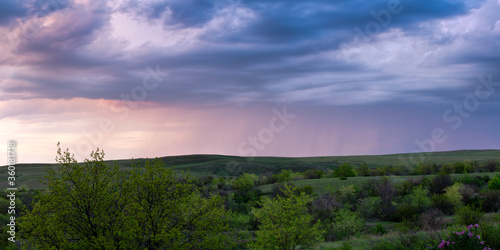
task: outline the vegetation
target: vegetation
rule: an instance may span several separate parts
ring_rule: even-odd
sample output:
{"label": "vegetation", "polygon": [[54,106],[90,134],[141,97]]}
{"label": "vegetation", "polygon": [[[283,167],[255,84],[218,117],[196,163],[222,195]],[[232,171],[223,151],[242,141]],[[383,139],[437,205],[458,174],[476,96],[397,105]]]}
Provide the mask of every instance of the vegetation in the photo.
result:
{"label": "vegetation", "polygon": [[[57,153],[58,164],[49,168],[40,185],[44,189],[28,190],[26,185],[20,190],[16,201],[18,238],[17,245],[3,239],[0,243],[2,249],[203,249],[303,249],[307,248],[368,249],[407,249],[442,248],[473,249],[477,247],[500,249],[500,214],[500,191],[497,187],[500,177],[497,160],[463,160],[452,162],[424,162],[412,167],[397,165],[373,166],[368,158],[349,162],[327,162],[328,158],[288,158],[275,167],[236,167],[242,171],[228,175],[206,173],[203,166],[198,166],[195,171],[184,172],[186,166],[195,167],[196,161],[213,160],[223,162],[228,160],[222,156],[192,156],[185,158],[170,158],[169,161],[180,163],[181,168],[165,166],[165,159],[139,160],[124,166],[122,162],[104,162],[104,152],[98,150],[91,154],[91,159],[77,164],[70,152],[59,149]],[[283,158],[268,157],[264,159],[255,158],[254,164],[278,162]],[[0,214],[2,232],[7,233],[8,214]],[[5,212],[10,204],[5,195],[0,200],[0,208]],[[27,180],[34,176],[20,167],[18,173]],[[456,232],[474,235],[477,239],[466,238]],[[319,165],[302,166],[305,161]]]}

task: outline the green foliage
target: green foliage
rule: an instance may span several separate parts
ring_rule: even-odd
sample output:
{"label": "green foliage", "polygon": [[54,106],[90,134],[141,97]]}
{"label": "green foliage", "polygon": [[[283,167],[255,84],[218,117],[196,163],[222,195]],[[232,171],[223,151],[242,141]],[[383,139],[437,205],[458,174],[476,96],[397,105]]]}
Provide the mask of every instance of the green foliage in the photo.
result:
{"label": "green foliage", "polygon": [[488,188],[492,190],[500,190],[500,177],[496,176],[495,177],[491,179],[488,183]]}
{"label": "green foliage", "polygon": [[313,201],[311,197],[302,193],[299,195],[294,194],[296,188],[286,186],[284,192],[284,196],[279,196],[274,199],[264,197],[261,204],[262,208],[254,208],[251,213],[261,222],[259,229],[256,233],[257,237],[256,241],[250,244],[250,247],[254,249],[295,249],[299,244],[303,247],[312,246],[320,242],[322,237],[323,232],[320,228],[320,222],[315,223],[312,215],[307,212],[307,203]]}
{"label": "green foliage", "polygon": [[226,244],[228,239],[223,233],[229,230],[227,223],[229,215],[222,207],[223,200],[220,196],[214,195],[206,199],[202,198],[193,188],[188,176],[179,176],[170,168],[165,168],[162,162],[156,161],[152,163],[146,162],[144,167],[137,166],[132,172],[126,186],[126,200],[130,214],[134,218],[129,218],[134,223],[133,234],[142,236],[135,239],[137,245],[157,249],[167,246],[177,249],[188,249],[214,247],[218,248]]}
{"label": "green foliage", "polygon": [[428,190],[421,187],[416,187],[413,191],[408,197],[410,200],[413,207],[417,208],[418,213],[419,212],[423,212],[424,211],[432,205],[432,201],[431,200],[428,196]]}
{"label": "green foliage", "polygon": [[445,214],[449,215],[453,213],[455,208],[454,209],[454,204],[443,194],[434,194],[431,199],[432,201],[432,206],[435,208],[440,210]]}
{"label": "green foliage", "polygon": [[352,166],[346,163],[344,164],[343,164],[336,170],[335,171],[335,176],[338,177],[355,177],[356,175]]}
{"label": "green foliage", "polygon": [[458,208],[455,213],[455,222],[460,225],[467,225],[480,223],[480,222],[484,215],[482,212],[471,206],[463,206],[465,207]]}
{"label": "green foliage", "polygon": [[303,172],[303,176],[308,179],[318,179],[322,178],[322,177],[324,173],[322,170],[312,169]]}
{"label": "green foliage", "polygon": [[379,197],[368,197],[359,201],[358,204],[357,210],[363,218],[368,219],[373,219],[378,217],[380,213],[380,209],[382,202],[381,198]]}
{"label": "green foliage", "polygon": [[500,225],[498,224],[496,225],[490,222],[486,222],[488,223],[481,223],[479,229],[481,230],[481,234],[482,238],[489,246],[490,247],[494,249],[500,249]]}
{"label": "green foliage", "polygon": [[408,221],[415,222],[417,221],[419,217],[418,208],[413,205],[410,203],[401,203],[396,209],[395,218],[399,221]]}
{"label": "green foliage", "polygon": [[479,225],[475,224],[476,225],[470,225],[465,228],[463,227],[453,227],[449,229],[447,234],[443,238],[437,247],[440,249],[463,249],[472,250],[476,249],[481,250],[485,250],[489,249],[486,242],[482,239],[480,234]]}
{"label": "green foliage", "polygon": [[500,190],[490,190],[486,191],[481,194],[482,198],[481,205],[482,209],[486,212],[496,212],[500,210]]}
{"label": "green foliage", "polygon": [[250,190],[254,187],[255,187],[255,181],[259,179],[257,175],[253,174],[245,173],[244,174],[235,180],[233,184],[234,189],[244,192],[246,192]]}
{"label": "green foliage", "polygon": [[341,203],[346,203],[350,204],[355,202],[356,200],[356,191],[353,185],[352,184],[347,186],[342,186],[341,188],[336,191],[335,190],[335,195],[338,201],[343,202]]}
{"label": "green foliage", "polygon": [[360,176],[369,176],[370,174],[370,170],[369,166],[365,163],[361,164],[358,168],[357,171]]}
{"label": "green foliage", "polygon": [[462,203],[462,198],[463,198],[460,192],[462,185],[463,184],[457,183],[444,189],[445,193],[444,195],[449,202],[449,203],[453,205],[454,208],[458,208],[464,205]]}
{"label": "green foliage", "polygon": [[380,223],[377,223],[374,229],[374,232],[377,234],[383,235],[387,233],[387,230],[385,226],[379,222]]}
{"label": "green foliage", "polygon": [[341,209],[335,213],[334,221],[328,222],[332,225],[327,226],[328,230],[327,234],[331,234],[330,238],[337,241],[340,240],[345,240],[350,238],[351,236],[358,235],[361,233],[365,226],[365,221],[357,215],[358,214],[347,209]]}
{"label": "green foliage", "polygon": [[278,182],[282,183],[285,182],[291,181],[293,180],[292,175],[293,175],[293,171],[291,170],[285,170],[283,169],[279,175],[278,173]]}
{"label": "green foliage", "polygon": [[230,242],[227,238],[227,213],[222,207],[222,199],[218,196],[212,196],[207,199],[201,198],[187,176],[178,177],[171,169],[166,169],[160,161],[146,162],[144,167],[136,166],[132,172],[128,173],[120,171],[117,165],[111,166],[103,162],[104,153],[98,150],[91,154],[91,160],[85,160],[84,164],[78,164],[69,151],[62,152],[59,147],[57,160],[59,169],[50,170],[44,180],[48,190],[39,194],[33,209],[20,218],[21,235],[25,240],[26,245],[32,248],[49,249],[100,249],[161,248],[172,247],[178,249],[188,249],[226,246]]}

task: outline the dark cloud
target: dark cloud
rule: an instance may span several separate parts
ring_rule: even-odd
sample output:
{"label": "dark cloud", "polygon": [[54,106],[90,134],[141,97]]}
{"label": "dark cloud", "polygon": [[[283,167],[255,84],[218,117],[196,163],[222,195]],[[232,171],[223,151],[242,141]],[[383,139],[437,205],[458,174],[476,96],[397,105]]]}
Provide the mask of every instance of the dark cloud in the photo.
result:
{"label": "dark cloud", "polygon": [[13,18],[16,18],[25,16],[28,12],[29,8],[26,3],[21,2],[23,1],[11,0],[2,0],[4,1],[0,1],[0,25],[5,25],[9,23]]}

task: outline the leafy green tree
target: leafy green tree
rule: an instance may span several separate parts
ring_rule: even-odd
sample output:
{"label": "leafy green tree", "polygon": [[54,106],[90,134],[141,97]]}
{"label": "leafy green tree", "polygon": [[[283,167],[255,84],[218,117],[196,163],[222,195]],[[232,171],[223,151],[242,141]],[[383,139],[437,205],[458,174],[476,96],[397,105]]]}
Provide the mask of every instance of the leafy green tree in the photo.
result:
{"label": "leafy green tree", "polygon": [[339,169],[335,170],[335,176],[338,177],[352,177],[356,176],[356,174],[353,169],[352,166],[346,163],[340,166]]}
{"label": "leafy green tree", "polygon": [[370,174],[370,170],[369,166],[365,163],[362,163],[358,168],[357,170],[359,174],[359,175],[364,176],[369,176]]}
{"label": "leafy green tree", "polygon": [[98,150],[91,154],[91,160],[85,160],[84,164],[78,164],[68,150],[63,153],[59,147],[57,158],[60,167],[48,172],[43,181],[47,186],[46,190],[38,195],[33,209],[20,218],[21,235],[28,247],[39,249],[163,249],[167,248],[182,249],[190,249],[230,247],[227,224],[229,216],[222,206],[222,199],[215,195],[206,199],[202,198],[191,183],[188,176],[177,176],[172,169],[165,168],[159,159],[152,163],[148,161],[143,167],[137,165],[132,172],[121,171],[117,165],[110,166],[103,161],[104,153]]}
{"label": "leafy green tree", "polygon": [[59,147],[56,160],[59,164],[58,169],[49,170],[42,182],[48,186],[46,190],[38,195],[36,203],[32,211],[27,212],[20,220],[21,235],[25,239],[27,244],[36,248],[49,249],[89,249],[126,248],[130,242],[132,222],[125,217],[125,205],[123,201],[123,192],[124,175],[119,170],[117,165],[109,166],[103,162],[104,152],[98,150],[91,154],[92,160],[85,160],[84,164],[78,164],[68,150],[63,153]]}
{"label": "leafy green tree", "polygon": [[132,172],[126,187],[127,200],[131,219],[134,223],[134,240],[136,245],[150,249],[159,249],[167,247],[174,249],[192,249],[221,248],[229,243],[227,237],[229,215],[222,207],[223,201],[221,197],[215,194],[205,200],[195,190],[188,176],[184,175],[179,176],[170,168],[165,168],[160,159],[153,162],[146,162],[144,167],[136,166]]}
{"label": "leafy green tree", "polygon": [[299,195],[294,195],[295,188],[286,185],[284,192],[284,196],[277,196],[274,200],[264,196],[260,209],[254,208],[251,212],[261,223],[257,232],[257,240],[249,246],[255,249],[295,249],[299,246],[304,247],[313,246],[321,241],[323,232],[320,228],[320,222],[314,222],[313,216],[307,212],[307,203],[313,201],[311,197],[302,193]]}

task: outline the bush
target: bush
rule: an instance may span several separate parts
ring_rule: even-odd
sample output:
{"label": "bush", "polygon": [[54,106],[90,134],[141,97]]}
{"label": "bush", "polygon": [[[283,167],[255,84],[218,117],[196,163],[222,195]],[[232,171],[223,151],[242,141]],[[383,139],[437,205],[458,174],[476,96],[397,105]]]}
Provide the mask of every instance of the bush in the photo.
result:
{"label": "bush", "polygon": [[361,200],[359,200],[357,210],[363,218],[367,219],[371,219],[378,218],[380,213],[381,199],[380,197],[368,197]]}
{"label": "bush", "polygon": [[500,190],[488,190],[481,194],[482,198],[481,205],[482,209],[486,212],[496,212],[500,210]]}
{"label": "bush", "polygon": [[452,185],[453,183],[450,176],[448,175],[444,175],[440,174],[433,177],[430,183],[429,189],[431,193],[436,194],[442,194],[445,192],[445,188],[446,188]]}
{"label": "bush", "polygon": [[271,197],[274,198],[281,196],[282,198],[284,195],[284,191],[282,191],[286,189],[286,186],[295,187],[295,184],[291,183],[286,184],[282,183],[276,183],[272,185],[271,190]]}
{"label": "bush", "polygon": [[480,226],[481,234],[482,238],[489,246],[490,247],[494,249],[500,249],[500,225],[495,225],[491,223],[481,223]]}
{"label": "bush", "polygon": [[441,210],[437,209],[434,208],[427,211],[421,215],[420,219],[420,223],[424,230],[430,231],[432,233],[436,233],[443,228],[444,222],[444,215]]}
{"label": "bush", "polygon": [[293,176],[293,171],[291,170],[285,170],[283,169],[277,177],[278,181],[279,182],[283,183],[284,182],[292,181],[293,179],[292,174]]}
{"label": "bush", "polygon": [[274,199],[264,197],[260,208],[254,208],[251,213],[261,222],[259,229],[256,233],[257,239],[254,243],[250,244],[250,248],[263,249],[295,249],[299,244],[303,247],[312,246],[320,242],[323,231],[320,227],[319,223],[314,221],[313,216],[307,212],[307,204],[312,201],[311,197],[302,193],[296,196],[294,187],[286,186],[284,190],[284,196],[279,196]]}
{"label": "bush", "polygon": [[484,215],[485,214],[479,211],[475,208],[470,206],[466,206],[464,207],[458,208],[455,213],[455,222],[460,225],[466,225],[475,224],[479,223]]}
{"label": "bush", "polygon": [[454,205],[448,199],[445,195],[441,194],[436,194],[432,196],[432,206],[437,209],[441,210],[444,214],[449,215],[453,213],[454,211]]}
{"label": "bush", "polygon": [[462,197],[462,201],[464,205],[478,205],[480,204],[475,204],[479,202],[479,201],[478,197],[476,193],[476,187],[468,184],[463,184],[459,189],[459,193],[460,193]]}
{"label": "bush", "polygon": [[497,171],[498,167],[499,169],[500,163],[496,160],[491,160],[487,161],[483,166],[483,170],[484,169],[487,171],[493,172]]}
{"label": "bush", "polygon": [[395,215],[395,219],[398,221],[407,221],[416,222],[418,218],[418,208],[414,206],[410,203],[403,203],[397,207]]}
{"label": "bush", "polygon": [[374,229],[374,232],[377,234],[383,235],[387,233],[387,230],[385,226],[383,226],[380,222],[378,223],[377,223]]}
{"label": "bush", "polygon": [[335,214],[334,223],[330,222],[327,226],[326,238],[332,240],[336,241],[349,239],[352,236],[360,234],[362,230],[365,226],[365,221],[358,216],[357,213],[350,211],[346,209],[342,209]]}
{"label": "bush", "polygon": [[457,208],[463,206],[462,202],[462,198],[463,198],[460,192],[460,190],[462,186],[462,184],[458,183],[451,186],[445,188],[445,193],[444,195],[447,199],[453,206],[455,208]]}
{"label": "bush", "polygon": [[351,165],[350,165],[346,163],[340,166],[339,169],[335,170],[335,176],[338,177],[355,177],[356,175]]}
{"label": "bush", "polygon": [[491,179],[488,183],[488,188],[491,190],[500,190],[500,178],[497,176],[495,176],[495,177]]}
{"label": "bush", "polygon": [[439,244],[437,248],[444,249],[461,249],[459,250],[465,249],[469,250],[478,249],[484,250],[485,249],[489,249],[484,241],[481,237],[478,223],[474,225],[470,225],[465,228],[450,228],[445,236]]}
{"label": "bush", "polygon": [[322,177],[324,173],[322,170],[312,169],[305,171],[303,174],[304,177],[308,179],[318,179],[322,178]]}

